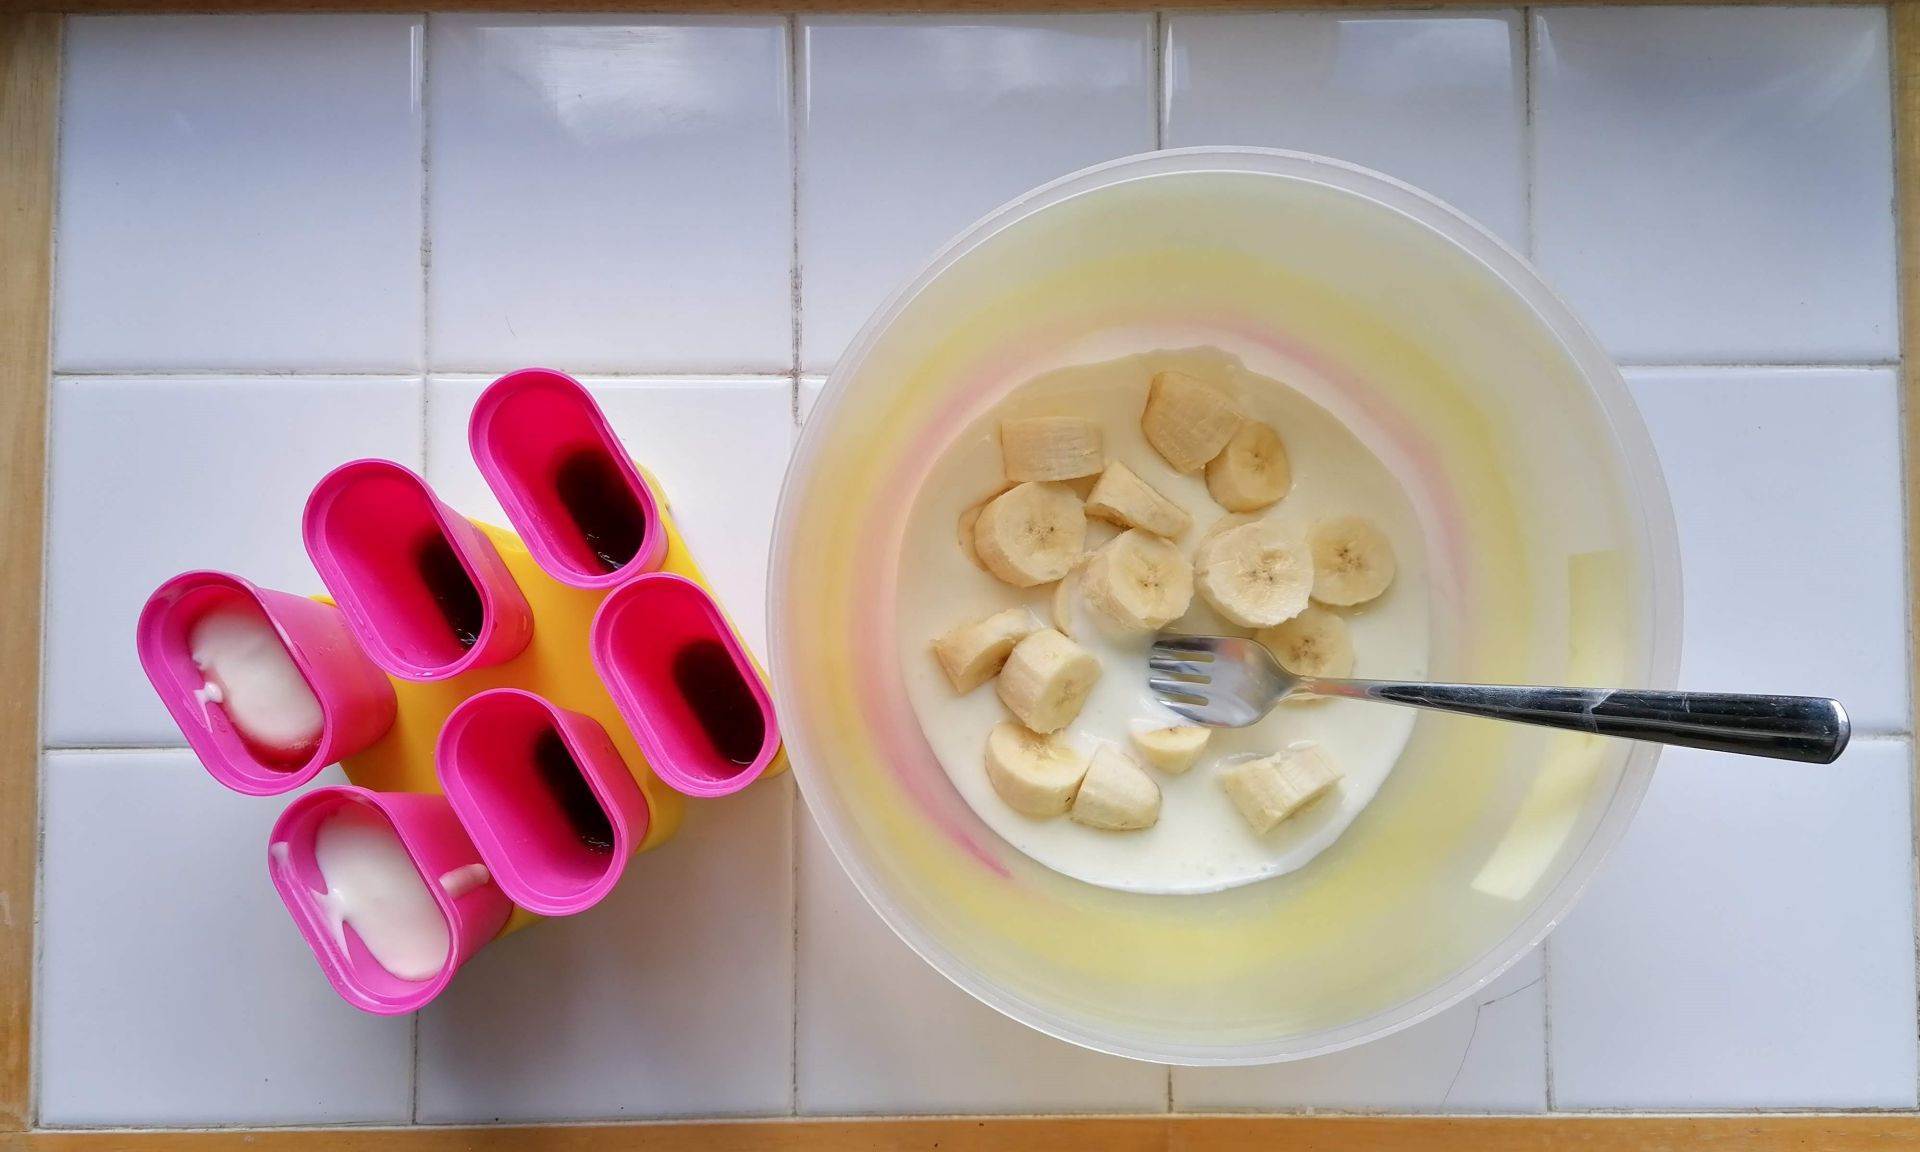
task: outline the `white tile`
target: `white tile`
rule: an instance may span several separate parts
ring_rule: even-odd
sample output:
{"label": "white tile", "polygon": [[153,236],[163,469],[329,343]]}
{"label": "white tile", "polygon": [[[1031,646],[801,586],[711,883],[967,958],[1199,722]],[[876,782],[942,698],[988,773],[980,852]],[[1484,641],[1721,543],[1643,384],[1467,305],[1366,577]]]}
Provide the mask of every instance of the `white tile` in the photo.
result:
{"label": "white tile", "polygon": [[417,87],[420,21],[413,16],[250,16],[71,17],[66,26],[55,275],[55,362],[64,371],[244,370],[418,371],[422,346],[421,125]]}
{"label": "white tile", "polygon": [[785,22],[779,19],[436,15],[429,21],[430,178],[430,364],[441,371],[527,363],[577,370],[764,371],[790,368],[792,231],[788,57]]}
{"label": "white tile", "polygon": [[1909,730],[1907,633],[1897,381],[1892,370],[1750,370],[1634,371],[1630,383],[1655,440],[1678,520],[1685,589],[1682,686],[1704,690],[1798,693],[1836,697],[1848,708],[1857,732]]}
{"label": "white tile", "polygon": [[1684,750],[1668,751],[1633,827],[1565,924],[1551,938],[1552,1063],[1556,1107],[1657,1109],[1914,1107],[1916,1067],[1913,902],[1909,808],[1910,747],[1904,739],[1857,742],[1833,768],[1818,768]]}
{"label": "white tile", "polygon": [[138,665],[133,640],[137,616],[148,595],[163,581],[185,570],[208,568],[232,571],[264,586],[305,594],[321,591],[302,544],[300,521],[309,489],[331,467],[361,456],[385,456],[415,467],[419,464],[421,384],[418,379],[308,378],[133,379],[88,377],[56,379],[52,398],[45,668],[45,737],[51,745],[179,744],[183,740]]}
{"label": "white tile", "polygon": [[1524,133],[1523,27],[1518,13],[1448,13],[1444,15],[1413,13],[1343,14],[1330,13],[1176,14],[1167,19],[1165,146],[1253,145],[1319,153],[1374,168],[1423,188],[1466,212],[1517,248],[1526,246]]}
{"label": "white tile", "polygon": [[1535,16],[1535,253],[1538,264],[1618,357],[1640,362],[1859,362],[1891,359],[1897,354],[1888,39],[1884,7],[1566,10]]}
{"label": "white tile", "polygon": [[1009,199],[1086,165],[1154,148],[1153,20],[1140,15],[945,17],[821,17],[800,21],[804,102],[800,146],[801,366],[820,371],[830,366],[874,309],[957,232]]}
{"label": "white tile", "polygon": [[[754,652],[764,661],[767,653],[765,620],[766,576],[775,510],[792,444],[792,396],[790,380],[695,379],[649,380],[582,378],[633,457],[656,476],[695,559]],[[473,403],[488,380],[479,378],[434,378],[429,387],[429,478],[443,498],[466,513],[504,526],[505,518],[468,453],[467,425]]]}
{"label": "white tile", "polygon": [[800,840],[799,1013],[797,1036],[799,1111],[814,1114],[908,1113],[1161,1112],[1167,1101],[1167,1068],[1083,1050],[1017,1023],[962,992],[901,942],[859,895],[805,814]]}
{"label": "white tile", "polygon": [[[35,990],[40,1121],[46,1125],[156,1125],[405,1122],[410,1114],[411,1022],[364,1014],[337,998],[266,876],[265,846],[270,827],[288,800],[245,798],[219,787],[188,752],[50,753],[44,766],[41,955]],[[315,784],[343,782],[331,768]]]}
{"label": "white tile", "polygon": [[1538,1112],[1545,1109],[1545,1002],[1542,958],[1535,952],[1467,1000],[1426,1021],[1382,1039],[1329,1055],[1275,1065],[1222,1068],[1175,1068],[1174,1097],[1176,1110],[1292,1110]]}
{"label": "white tile", "polygon": [[672,841],[631,861],[623,881],[602,904],[578,916],[539,923],[484,950],[440,999],[421,1014],[418,1118],[427,1123],[788,1112],[791,1103],[792,961],[791,781],[782,776],[723,800],[689,802],[684,824]]}

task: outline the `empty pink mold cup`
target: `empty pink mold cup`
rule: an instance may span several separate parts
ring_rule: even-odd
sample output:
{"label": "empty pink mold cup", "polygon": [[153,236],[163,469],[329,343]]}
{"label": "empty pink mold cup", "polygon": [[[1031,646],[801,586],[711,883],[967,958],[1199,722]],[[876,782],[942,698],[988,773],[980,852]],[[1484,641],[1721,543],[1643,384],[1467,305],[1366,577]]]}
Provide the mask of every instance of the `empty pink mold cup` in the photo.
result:
{"label": "empty pink mold cup", "polygon": [[636,575],[658,569],[666,558],[667,538],[655,492],[625,450],[590,393],[570,376],[546,369],[525,369],[501,377],[484,391],[473,409],[469,430],[471,452],[485,478],[539,566],[555,579],[578,588],[611,588]]}
{"label": "empty pink mold cup", "polygon": [[[147,599],[135,631],[138,655],[146,675],[201,762],[216,779],[237,792],[253,796],[283,793],[306,783],[325,766],[364,750],[385,734],[395,718],[395,698],[391,683],[356,644],[343,614],[333,606],[290,593],[260,588],[238,576],[216,571],[194,571],[171,578]],[[317,746],[303,760],[288,763],[252,746],[238,733],[223,706],[199,696],[208,681],[191,656],[189,642],[194,627],[208,612],[238,602],[258,611],[271,625],[321,707],[322,725]]]}
{"label": "empty pink mold cup", "polygon": [[501,664],[522,652],[532,636],[533,620],[527,601],[490,540],[477,527],[441,502],[421,477],[392,461],[365,459],[342,465],[320,480],[306,504],[303,531],[309,555],[361,644],[378,665],[397,677],[419,681],[443,680],[473,668]]}
{"label": "empty pink mold cup", "polygon": [[695,797],[717,797],[737,792],[755,781],[775,759],[780,745],[778,726],[768,690],[716,601],[702,586],[676,574],[656,573],[640,576],[608,595],[594,618],[590,647],[594,664],[656,775],[676,791]]}
{"label": "empty pink mold cup", "polygon": [[558,707],[531,692],[504,688],[479,693],[456,707],[443,728],[436,751],[437,770],[446,795],[497,883],[514,903],[544,915],[569,915],[593,906],[612,889],[650,824],[647,800],[603,727],[590,717]]}
{"label": "empty pink mold cup", "polygon": [[[353,786],[319,788],[292,801],[271,829],[268,864],[272,882],[330,982],[344,999],[362,1010],[387,1016],[418,1010],[439,994],[464,962],[499,933],[513,908],[503,890],[487,877],[478,852],[445,797],[431,794],[381,793]],[[315,842],[320,827],[346,805],[363,805],[388,821],[448,923],[449,953],[437,972],[425,979],[406,979],[389,972],[373,956],[351,923],[335,924],[324,902],[330,887],[316,859]]]}

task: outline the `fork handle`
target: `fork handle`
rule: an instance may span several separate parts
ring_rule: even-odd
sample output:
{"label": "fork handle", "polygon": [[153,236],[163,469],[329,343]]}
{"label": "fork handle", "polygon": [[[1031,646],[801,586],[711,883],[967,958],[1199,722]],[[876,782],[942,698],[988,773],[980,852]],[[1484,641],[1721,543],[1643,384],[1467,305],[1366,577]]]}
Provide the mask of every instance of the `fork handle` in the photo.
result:
{"label": "fork handle", "polygon": [[1316,695],[1364,699],[1623,738],[1818,764],[1833,763],[1848,744],[1851,722],[1836,700],[1812,697],[1640,690],[1319,679],[1303,679],[1296,690]]}

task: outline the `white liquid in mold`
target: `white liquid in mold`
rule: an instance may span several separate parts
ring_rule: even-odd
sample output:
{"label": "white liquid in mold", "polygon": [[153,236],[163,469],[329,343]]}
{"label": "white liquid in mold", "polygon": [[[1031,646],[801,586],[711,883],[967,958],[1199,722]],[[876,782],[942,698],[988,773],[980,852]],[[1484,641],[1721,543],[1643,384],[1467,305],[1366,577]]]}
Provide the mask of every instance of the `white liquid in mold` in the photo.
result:
{"label": "white liquid in mold", "polygon": [[[1177,777],[1148,769],[1164,795],[1159,823],[1130,833],[1096,830],[1062,818],[1039,820],[1014,812],[994,793],[983,766],[987,733],[1009,715],[990,682],[964,696],[956,696],[930,651],[931,640],[955,626],[1022,603],[1052,627],[1055,586],[1016,590],[976,567],[957,546],[959,514],[1005,486],[997,430],[1003,417],[1080,414],[1101,424],[1107,459],[1121,461],[1192,516],[1194,526],[1176,543],[1189,558],[1204,531],[1226,512],[1209,497],[1202,474],[1177,474],[1146,442],[1138,423],[1152,374],[1173,367],[1213,381],[1227,380],[1245,412],[1277,428],[1290,458],[1294,482],[1286,498],[1261,513],[1303,536],[1314,521],[1348,513],[1367,517],[1391,539],[1399,565],[1395,582],[1378,601],[1344,611],[1356,652],[1355,676],[1425,679],[1430,640],[1422,529],[1403,490],[1384,464],[1329,412],[1275,380],[1255,375],[1217,349],[1153,353],[1051,372],[1022,387],[956,437],[932,468],[914,503],[902,547],[897,607],[900,655],[908,695],[930,745],[959,793],[993,830],[1026,855],[1066,875],[1110,888],[1155,893],[1205,892],[1299,870],[1336,840],[1372,798],[1407,742],[1417,717],[1411,710],[1344,699],[1289,702],[1249,729],[1216,729],[1195,768]],[[1109,741],[1137,757],[1129,732],[1184,723],[1154,700],[1146,684],[1149,635],[1111,635],[1076,598],[1072,635],[1100,661],[1103,675],[1065,737],[1087,754]],[[1214,777],[1220,766],[1305,742],[1319,744],[1344,773],[1339,789],[1265,835],[1255,836]],[[1176,632],[1247,635],[1218,617],[1196,591],[1190,613],[1169,627]],[[1119,529],[1090,519],[1087,548],[1096,548]]]}
{"label": "white liquid in mold", "polygon": [[189,656],[206,681],[194,694],[203,707],[219,706],[240,737],[259,754],[281,761],[304,762],[319,745],[324,722],[320,703],[272,623],[255,603],[234,599],[211,608],[194,622],[188,633]]}
{"label": "white liquid in mold", "polygon": [[439,879],[439,884],[449,897],[456,900],[470,892],[488,883],[491,879],[489,871],[484,864],[476,862],[446,872]]}
{"label": "white liquid in mold", "polygon": [[451,935],[448,920],[387,817],[359,803],[348,803],[322,821],[315,832],[314,857],[327,891],[313,896],[327,920],[336,945],[346,951],[345,928],[350,925],[374,960],[386,971],[403,980],[422,981],[439,974],[451,953]]}

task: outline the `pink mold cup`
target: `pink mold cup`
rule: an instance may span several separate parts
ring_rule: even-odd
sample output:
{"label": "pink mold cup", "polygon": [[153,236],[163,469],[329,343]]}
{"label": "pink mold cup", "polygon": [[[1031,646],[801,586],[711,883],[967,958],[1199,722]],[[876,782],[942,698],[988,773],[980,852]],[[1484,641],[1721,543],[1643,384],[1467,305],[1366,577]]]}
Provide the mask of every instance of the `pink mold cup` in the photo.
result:
{"label": "pink mold cup", "polygon": [[[355,642],[343,613],[333,606],[289,593],[261,588],[238,576],[214,571],[194,571],[171,578],[148,598],[137,623],[136,646],[146,675],[201,762],[218,781],[237,792],[257,796],[283,793],[306,783],[324,767],[373,745],[394,722],[396,704],[392,685]],[[194,625],[210,610],[239,601],[257,608],[271,624],[321,707],[322,725],[318,745],[300,762],[281,762],[255,749],[235,729],[224,708],[195,696],[206,680],[190,654],[189,641]]]}
{"label": "pink mold cup", "polygon": [[590,644],[593,663],[656,775],[673,789],[695,798],[734,794],[756,780],[776,758],[780,745],[779,729],[768,690],[716,601],[698,584],[672,573],[645,574],[610,593],[595,615]]}
{"label": "pink mold cup", "polygon": [[521,653],[531,638],[534,620],[527,601],[490,540],[477,527],[441,502],[422,478],[397,463],[366,458],[339,466],[320,481],[307,501],[303,529],[309,555],[361,644],[378,665],[395,676],[416,681],[443,680],[473,668],[500,664]]}
{"label": "pink mold cup", "polygon": [[436,751],[437,770],[446,795],[497,882],[515,904],[545,915],[570,915],[594,906],[612,889],[647,830],[650,816],[646,798],[604,728],[590,717],[558,707],[531,692],[504,688],[479,693],[456,707],[443,728]]}
{"label": "pink mold cup", "polygon": [[[489,879],[479,880],[480,856],[445,797],[429,794],[375,792],[354,786],[318,788],[292,801],[271,829],[268,866],[273,884],[330,982],[342,997],[361,1010],[383,1015],[403,1014],[423,1007],[443,990],[463,963],[500,932],[513,908],[503,890]],[[433,976],[418,981],[391,974],[376,961],[350,922],[336,926],[322,901],[329,887],[316,859],[315,842],[320,825],[346,805],[364,805],[387,819],[447,921],[450,944],[446,960]]]}
{"label": "pink mold cup", "polygon": [[484,391],[473,409],[469,430],[471,452],[485,478],[537,563],[552,577],[571,586],[590,589],[611,588],[636,575],[658,569],[666,558],[667,538],[659,501],[649,481],[635,466],[590,393],[570,376],[546,369],[526,369],[501,377]]}

